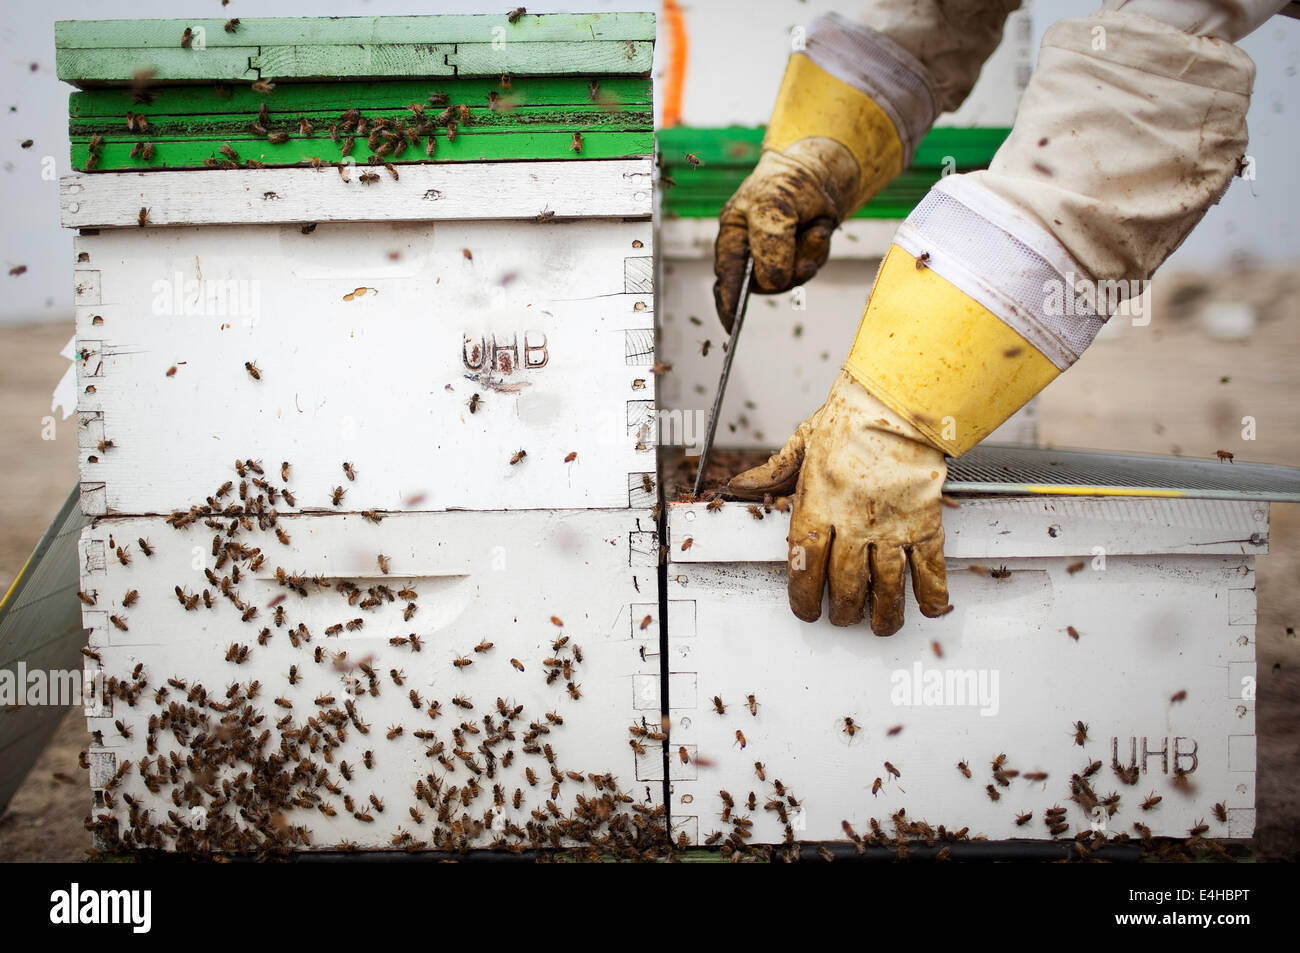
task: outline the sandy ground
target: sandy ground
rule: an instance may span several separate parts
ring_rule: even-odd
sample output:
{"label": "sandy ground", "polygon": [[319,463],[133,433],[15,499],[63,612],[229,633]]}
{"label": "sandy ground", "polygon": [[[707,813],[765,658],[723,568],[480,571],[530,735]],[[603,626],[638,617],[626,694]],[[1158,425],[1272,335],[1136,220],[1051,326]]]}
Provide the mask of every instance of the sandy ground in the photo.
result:
{"label": "sandy ground", "polygon": [[[1296,410],[1300,379],[1300,267],[1289,271],[1213,276],[1214,300],[1251,302],[1258,310],[1258,326],[1246,342],[1228,342],[1209,338],[1197,318],[1212,293],[1210,280],[1191,276],[1162,277],[1156,284],[1152,324],[1144,328],[1125,327],[1096,343],[1079,364],[1043,393],[1040,440],[1052,445],[1213,457],[1216,450],[1229,450],[1241,461],[1300,465],[1300,411]],[[1261,859],[1300,859],[1300,644],[1286,629],[1300,624],[1300,505],[1272,506],[1270,554],[1258,560],[1258,816],[1254,852]],[[76,479],[72,422],[60,423],[58,440],[41,441],[39,420],[49,412],[49,394],[67,364],[57,353],[70,333],[70,324],[0,330],[0,558],[0,587],[7,587]],[[88,788],[56,780],[58,772],[85,781],[76,759],[86,740],[81,713],[71,711],[0,822],[0,860],[75,860],[90,843],[81,823],[88,806]],[[1257,420],[1257,440],[1242,441],[1240,419],[1248,414]]]}

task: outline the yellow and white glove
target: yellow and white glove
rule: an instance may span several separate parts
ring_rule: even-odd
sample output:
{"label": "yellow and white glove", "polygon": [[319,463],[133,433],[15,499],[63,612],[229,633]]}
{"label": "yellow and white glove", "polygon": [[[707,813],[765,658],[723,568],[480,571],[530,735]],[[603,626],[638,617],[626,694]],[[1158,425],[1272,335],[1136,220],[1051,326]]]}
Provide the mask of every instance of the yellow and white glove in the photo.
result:
{"label": "yellow and white glove", "polygon": [[[846,625],[861,620],[864,597],[870,602],[872,629],[881,636],[901,626],[904,553],[912,566],[914,594],[927,617],[946,611],[939,501],[944,455],[959,456],[985,437],[1082,355],[1109,316],[1152,274],[1228,187],[1247,146],[1245,119],[1255,69],[1247,55],[1231,44],[1278,9],[1277,0],[1109,0],[1107,9],[1089,18],[1060,21],[1046,33],[1036,71],[1023,97],[1014,129],[986,172],[948,176],[935,186],[899,228],[876,279],[853,345],[827,402],[767,464],[732,478],[730,491],[745,498],[795,489],[791,522],[790,604],[799,619],[819,618],[824,587],[830,589],[832,623]],[[1182,28],[1188,19],[1202,29],[1228,31],[1222,35],[1189,33]]]}
{"label": "yellow and white glove", "polygon": [[876,0],[861,23],[831,13],[818,18],[809,29],[804,50],[791,54],[763,144],[761,160],[722,210],[715,252],[715,304],[728,333],[748,255],[754,260],[754,291],[776,294],[809,280],[827,259],[831,234],[839,223],[879,191],[910,162],[916,146],[940,111],[956,107],[969,91],[981,65],[1001,38],[1003,21],[1019,0],[953,3],[940,0]]}

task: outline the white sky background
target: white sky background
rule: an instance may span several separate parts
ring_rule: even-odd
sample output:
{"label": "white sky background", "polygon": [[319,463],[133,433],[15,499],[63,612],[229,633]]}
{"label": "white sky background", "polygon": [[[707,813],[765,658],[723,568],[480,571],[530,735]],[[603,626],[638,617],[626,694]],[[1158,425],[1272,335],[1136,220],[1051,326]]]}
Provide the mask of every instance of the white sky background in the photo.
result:
{"label": "white sky background", "polygon": [[[41,3],[6,1],[0,13],[0,198],[6,226],[0,236],[0,323],[71,319],[71,234],[58,225],[57,183],[41,179],[41,158],[52,155],[59,175],[68,174],[67,97],[73,88],[54,78],[53,22],[62,19],[319,16],[425,14],[458,12],[503,13],[516,3],[503,0],[234,0],[224,9],[218,0],[47,0]],[[1210,213],[1167,267],[1222,268],[1241,260],[1275,263],[1300,261],[1300,231],[1295,224],[1300,127],[1294,118],[1300,111],[1300,21],[1272,20],[1241,44],[1259,66],[1249,120],[1258,179],[1253,182],[1235,181],[1221,205]],[[766,121],[789,49],[788,30],[829,8],[851,13],[859,3],[819,0],[685,0],[691,47],[683,119],[691,125],[759,124]],[[1098,6],[1093,0],[1036,0],[1033,6],[1033,47],[1049,23],[1062,16],[1087,14]],[[529,12],[598,12],[655,8],[658,0],[579,0],[575,4],[528,2]],[[23,263],[28,273],[9,278],[8,269]],[[36,140],[31,150],[18,148],[27,137]]]}

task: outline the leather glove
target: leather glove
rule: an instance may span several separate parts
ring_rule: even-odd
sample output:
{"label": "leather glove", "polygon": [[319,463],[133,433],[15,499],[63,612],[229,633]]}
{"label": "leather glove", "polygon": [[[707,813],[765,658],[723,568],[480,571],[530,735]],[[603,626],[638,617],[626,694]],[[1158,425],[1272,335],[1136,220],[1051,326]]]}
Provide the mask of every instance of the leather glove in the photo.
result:
{"label": "leather glove", "polygon": [[723,208],[715,248],[715,306],[726,331],[730,333],[747,256],[754,260],[753,290],[760,293],[780,293],[808,281],[828,259],[831,233],[853,209],[861,178],[858,165],[849,149],[832,139],[815,137],[799,140],[783,152],[765,151],[754,169]]}
{"label": "leather glove", "polygon": [[941,489],[948,473],[944,453],[927,442],[921,433],[842,370],[822,407],[802,423],[784,447],[766,462],[731,479],[728,492],[747,500],[794,493],[790,526],[789,603],[795,615],[809,623],[820,617],[824,589],[829,588],[829,618],[833,625],[846,626],[862,622],[869,603],[871,627],[877,636],[893,635],[904,621],[904,573],[910,566],[913,590],[922,615],[934,618],[950,612],[944,564]]}

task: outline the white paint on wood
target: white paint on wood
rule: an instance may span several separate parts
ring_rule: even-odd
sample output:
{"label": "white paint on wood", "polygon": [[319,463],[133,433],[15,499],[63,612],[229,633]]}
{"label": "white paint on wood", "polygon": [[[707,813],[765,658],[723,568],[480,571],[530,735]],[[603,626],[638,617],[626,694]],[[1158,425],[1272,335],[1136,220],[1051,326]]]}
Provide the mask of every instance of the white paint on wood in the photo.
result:
{"label": "white paint on wood", "polygon": [[[1044,496],[979,498],[962,496],[956,509],[944,508],[945,552],[950,559],[994,560],[1029,557],[1069,557],[1086,562],[1085,571],[1095,571],[1098,556],[1167,554],[1258,555],[1267,554],[1268,505],[1263,503],[1191,499]],[[703,504],[670,504],[668,512],[668,543],[674,564],[721,562],[785,562],[789,515],[773,511],[756,520],[745,503],[728,503],[712,513]],[[1238,581],[1223,597],[1231,620],[1253,625],[1253,618],[1244,613],[1250,585]],[[688,536],[693,540],[686,552],[679,548]]]}
{"label": "white paint on wood", "polygon": [[[1042,814],[1056,804],[1067,808],[1068,836],[1090,828],[1094,818],[1071,798],[1070,776],[1098,760],[1102,766],[1090,780],[1097,795],[1121,794],[1117,814],[1105,818],[1106,832],[1134,834],[1135,821],[1162,835],[1181,837],[1204,818],[1212,836],[1251,836],[1254,822],[1254,704],[1242,682],[1255,668],[1252,628],[1234,621],[1231,592],[1253,586],[1253,550],[1223,538],[1221,525],[1255,526],[1251,504],[1189,501],[1045,501],[971,500],[945,515],[950,531],[948,575],[953,612],[937,620],[920,617],[908,586],[905,626],[888,640],[874,637],[865,623],[849,628],[799,622],[788,609],[784,555],[785,520],[773,513],[760,523],[736,504],[712,514],[695,505],[673,506],[669,516],[668,619],[670,686],[694,680],[695,691],[670,692],[673,816],[698,815],[700,839],[720,829],[718,789],[728,790],[738,804],[755,791],[754,842],[780,842],[784,835],[774,813],[763,809],[777,778],[802,802],[802,814],[789,810],[799,840],[843,840],[842,819],[864,832],[873,816],[892,835],[891,814],[904,807],[909,818],[998,839],[1049,837]],[[1068,570],[1078,559],[1090,559],[1092,543],[1110,545],[1105,569]],[[1003,788],[992,776],[991,761],[1002,752],[1020,775]],[[1142,770],[1137,786],[1122,784],[1111,767],[1114,756]],[[975,559],[1009,570],[1006,579],[969,571]],[[1184,795],[1171,783],[1177,767],[1189,771],[1195,789]],[[1076,746],[1071,729],[1076,720],[1088,724],[1087,742]],[[1164,800],[1147,812],[1139,804],[1152,790]],[[1230,808],[1227,825],[1214,820],[1214,803]],[[923,704],[911,704],[903,689],[916,688]],[[680,762],[679,747],[694,751],[691,765]],[[926,697],[931,680],[951,688]],[[757,717],[744,704],[751,693],[759,704]],[[714,713],[715,694],[726,704],[725,716]],[[694,537],[690,550],[679,551],[683,533]],[[1045,781],[1025,781],[1028,772],[1047,772]],[[767,783],[757,778],[754,762],[763,762]],[[1023,828],[1014,822],[1025,811],[1034,816]],[[846,716],[861,729],[847,734]],[[1045,532],[1057,519],[1064,532]],[[968,762],[970,781],[956,766]]]}
{"label": "white paint on wood", "polygon": [[[148,209],[146,230],[154,226],[296,223],[360,221],[443,221],[457,219],[532,219],[547,210],[559,218],[649,217],[651,209],[651,169],[649,159],[413,164],[397,166],[400,178],[395,180],[382,167],[350,166],[346,183],[334,167],[96,173],[65,176],[60,182],[61,223],[70,228],[139,227],[140,209]],[[368,185],[361,180],[362,174],[378,174],[378,180]]]}
{"label": "white paint on wood", "polygon": [[[143,755],[149,715],[157,712],[152,692],[174,676],[221,698],[230,682],[261,681],[260,706],[271,722],[291,713],[297,725],[318,712],[317,696],[347,697],[344,674],[330,663],[334,652],[345,651],[354,662],[367,658],[382,677],[380,695],[355,697],[358,714],[372,729],[367,736],[351,730],[330,774],[361,805],[374,792],[388,805],[372,825],[352,819],[334,797],[339,816],[330,820],[315,811],[294,812],[289,823],[309,825],[316,847],[348,839],[366,847],[386,847],[398,826],[427,841],[432,818],[417,826],[408,814],[413,785],[429,771],[462,786],[470,776],[463,765],[448,773],[411,732],[432,729],[452,752],[451,730],[461,722],[496,715],[496,697],[525,706],[516,733],[552,710],[565,720],[540,740],[553,745],[558,769],[611,774],[638,801],[660,801],[661,785],[644,782],[661,773],[661,751],[651,743],[641,759],[628,747],[628,724],[659,721],[658,661],[640,650],[659,643],[657,626],[643,630],[633,624],[632,604],[655,599],[655,572],[630,565],[630,538],[654,524],[637,512],[407,513],[371,525],[357,516],[292,516],[279,520],[291,542],[282,546],[270,532],[240,535],[241,543],[261,546],[267,560],[233,586],[244,603],[260,607],[250,622],[204,577],[204,567],[229,576],[229,564],[216,571],[207,528],[172,529],[157,518],[102,519],[83,533],[82,551],[130,551],[130,566],[113,557],[82,572],[82,588],[99,590],[99,610],[84,614],[106,675],[125,677],[141,662],[150,687],[133,708],[119,701],[87,712],[90,730],[103,732],[102,751],[137,761]],[[477,818],[491,806],[492,783],[525,792],[522,809],[506,808],[505,815],[522,826],[551,794],[552,778],[544,755],[524,753],[521,738],[496,750],[515,749],[515,763],[484,782],[488,793],[470,811]],[[306,598],[276,584],[277,566],[308,577],[416,590],[416,613],[406,622],[403,600],[368,610],[348,605],[337,591],[309,584]],[[545,684],[547,657],[572,658],[576,642],[584,659],[573,668],[582,698],[570,699],[564,678]],[[120,788],[165,815],[171,804],[168,788],[152,798],[133,771]],[[176,585],[191,593],[211,592],[215,606],[186,612],[173,594]],[[577,794],[593,795],[592,784],[565,779],[556,802],[568,812]],[[250,646],[249,660],[240,666],[224,660],[230,643]],[[287,632],[301,623],[311,632],[312,641],[294,649]],[[274,625],[271,599],[285,594],[286,625]],[[327,637],[326,627],[362,617],[363,627]],[[420,652],[388,642],[413,632],[424,641]],[[344,759],[354,766],[354,783],[343,782],[336,766]],[[359,766],[365,748],[375,752],[374,771]],[[472,713],[452,705],[455,694],[473,701]],[[425,711],[432,700],[441,701],[442,715],[432,720]],[[135,540],[145,536],[155,554],[145,558]],[[140,594],[134,605],[124,608],[121,598],[132,588]],[[531,766],[543,782],[531,788],[523,774]],[[377,554],[390,556],[390,574],[378,570]],[[297,665],[303,682],[289,686],[289,666]],[[129,741],[114,726],[120,718],[134,731]],[[165,755],[176,745],[164,733],[158,751]],[[273,633],[265,647],[256,642],[263,626]],[[327,649],[323,664],[312,661],[316,645]],[[395,724],[406,728],[394,741],[384,735]],[[407,693],[418,690],[423,708],[414,709]],[[397,687],[388,673],[404,671],[405,685]],[[551,643],[563,635],[572,641],[558,652]],[[452,664],[459,655],[474,662],[461,670]],[[109,615],[118,615],[128,630],[109,624]],[[291,711],[275,705],[276,697],[293,702]],[[494,643],[486,653],[473,651],[484,640]]]}
{"label": "white paint on wood", "polygon": [[[235,459],[261,459],[273,484],[289,487],[299,508],[331,508],[331,490],[343,486],[345,510],[627,507],[645,495],[640,474],[654,470],[653,297],[634,266],[653,254],[649,222],[594,221],[515,225],[490,222],[323,224],[307,236],[292,225],[113,230],[78,238],[77,250],[102,280],[102,296],[78,311],[79,454],[87,513],[165,513],[198,503],[235,475]],[[287,485],[278,476],[282,460],[293,464]],[[356,482],[344,478],[344,460],[356,468]],[[256,365],[261,379],[252,379],[244,362]]]}

